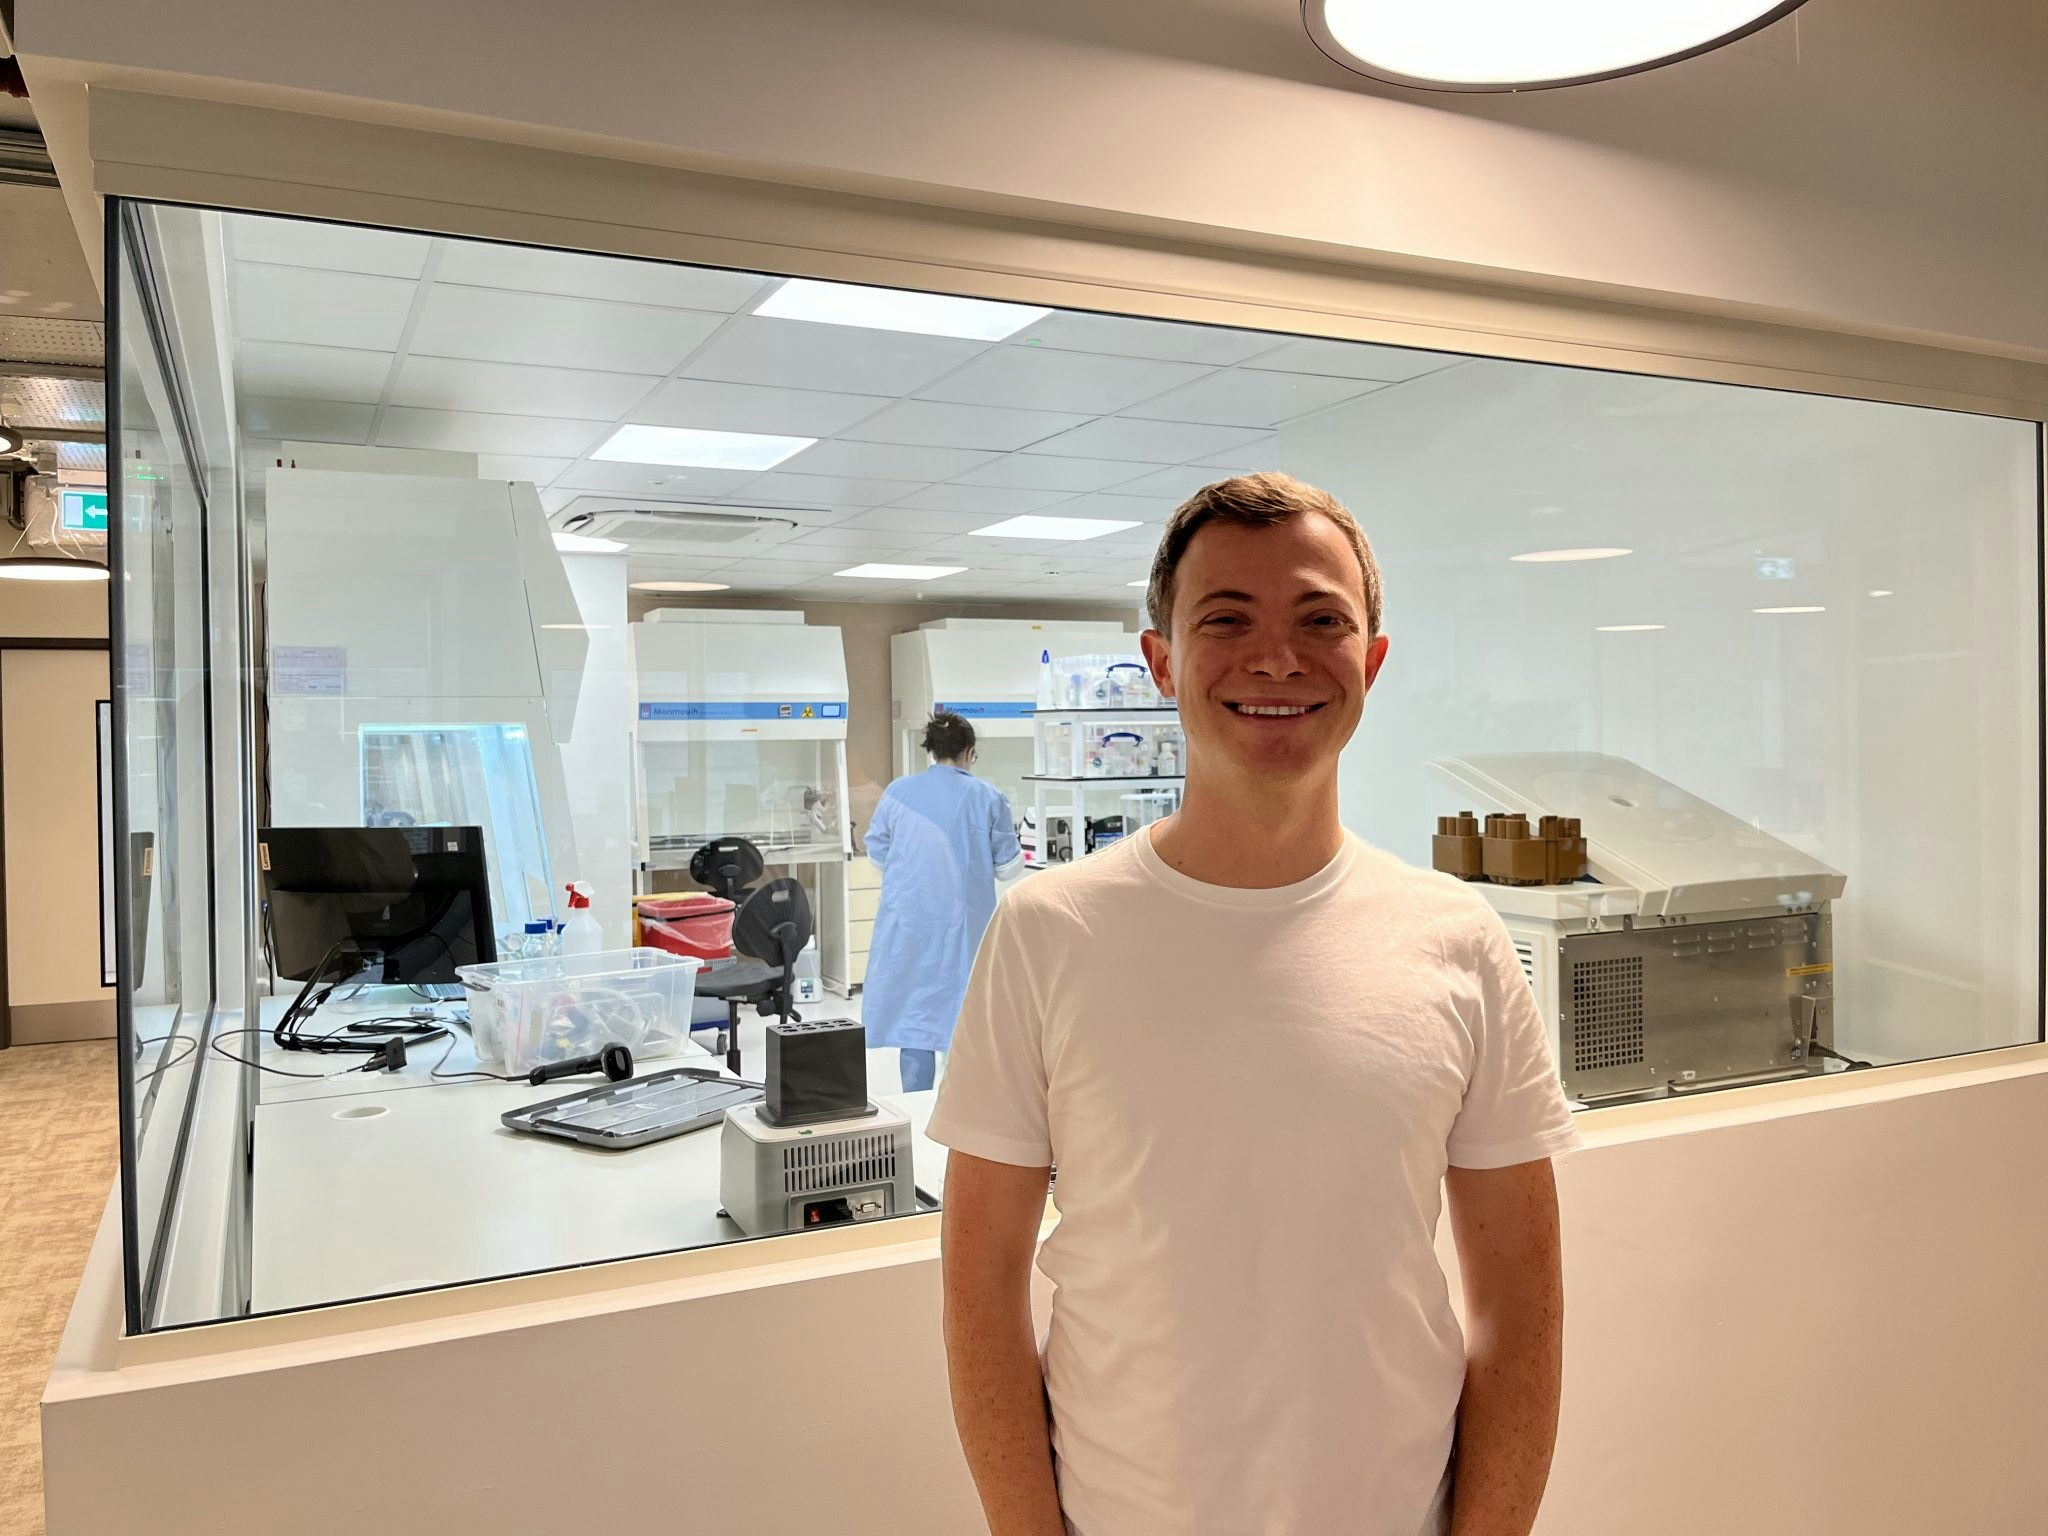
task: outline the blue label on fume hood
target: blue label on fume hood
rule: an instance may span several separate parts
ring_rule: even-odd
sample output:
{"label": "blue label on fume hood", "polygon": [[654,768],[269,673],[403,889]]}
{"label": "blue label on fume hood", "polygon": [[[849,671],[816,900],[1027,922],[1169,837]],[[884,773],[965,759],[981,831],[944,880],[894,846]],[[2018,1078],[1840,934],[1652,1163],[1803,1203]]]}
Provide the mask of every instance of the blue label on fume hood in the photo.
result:
{"label": "blue label on fume hood", "polygon": [[697,702],[662,701],[640,703],[639,720],[648,721],[845,720],[847,707],[844,701],[822,702],[816,701],[787,703],[716,701]]}
{"label": "blue label on fume hood", "polygon": [[970,719],[1029,718],[1034,714],[1034,704],[1024,702],[997,701],[962,701],[937,703],[934,711],[948,711]]}

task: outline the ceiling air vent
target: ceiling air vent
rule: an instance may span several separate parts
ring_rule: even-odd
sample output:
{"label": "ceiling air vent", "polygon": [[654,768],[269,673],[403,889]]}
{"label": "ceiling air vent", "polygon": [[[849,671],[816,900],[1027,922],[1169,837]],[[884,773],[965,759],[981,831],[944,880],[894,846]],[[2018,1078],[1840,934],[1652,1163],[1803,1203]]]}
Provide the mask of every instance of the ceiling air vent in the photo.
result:
{"label": "ceiling air vent", "polygon": [[571,503],[553,523],[557,531],[584,537],[614,539],[636,547],[657,549],[681,545],[714,545],[735,543],[767,533],[797,528],[798,520],[785,514],[800,509],[776,507],[718,507],[583,497]]}

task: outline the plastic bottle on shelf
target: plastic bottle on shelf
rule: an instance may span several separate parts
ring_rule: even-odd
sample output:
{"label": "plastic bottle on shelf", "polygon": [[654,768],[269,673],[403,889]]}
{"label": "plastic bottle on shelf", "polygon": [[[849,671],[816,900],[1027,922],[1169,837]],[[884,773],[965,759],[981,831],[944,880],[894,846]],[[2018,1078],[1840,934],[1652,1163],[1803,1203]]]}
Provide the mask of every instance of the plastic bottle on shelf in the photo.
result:
{"label": "plastic bottle on shelf", "polygon": [[581,881],[569,883],[567,887],[571,916],[562,931],[559,953],[565,956],[587,955],[601,952],[604,946],[602,929],[591,910],[591,899],[588,886]]}
{"label": "plastic bottle on shelf", "polygon": [[1178,776],[1180,769],[1178,751],[1175,743],[1170,735],[1162,733],[1158,751],[1158,763],[1157,772],[1162,776]]}
{"label": "plastic bottle on shelf", "polygon": [[1058,706],[1058,690],[1057,681],[1048,649],[1042,650],[1038,683],[1037,707],[1041,709],[1052,709]]}

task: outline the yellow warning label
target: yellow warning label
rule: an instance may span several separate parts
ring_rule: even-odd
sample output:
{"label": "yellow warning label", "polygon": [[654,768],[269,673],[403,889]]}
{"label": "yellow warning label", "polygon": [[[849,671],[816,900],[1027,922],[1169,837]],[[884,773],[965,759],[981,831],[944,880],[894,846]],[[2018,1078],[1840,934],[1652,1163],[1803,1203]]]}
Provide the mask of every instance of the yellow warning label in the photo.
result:
{"label": "yellow warning label", "polygon": [[810,719],[815,717],[815,711],[813,707],[809,705],[805,705],[802,710],[801,718]]}
{"label": "yellow warning label", "polygon": [[1800,966],[1789,967],[1786,972],[1787,977],[1799,977],[1831,973],[1833,968],[1832,963],[1817,963]]}

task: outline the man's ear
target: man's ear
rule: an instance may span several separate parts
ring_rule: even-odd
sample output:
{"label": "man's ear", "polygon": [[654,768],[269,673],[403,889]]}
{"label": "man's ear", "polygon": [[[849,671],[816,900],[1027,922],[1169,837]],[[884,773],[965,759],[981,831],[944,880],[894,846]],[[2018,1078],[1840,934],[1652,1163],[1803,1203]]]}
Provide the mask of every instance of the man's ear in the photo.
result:
{"label": "man's ear", "polygon": [[1172,679],[1170,646],[1166,636],[1156,629],[1148,629],[1140,636],[1141,648],[1163,698],[1171,699],[1176,696]]}

